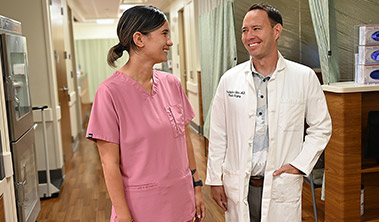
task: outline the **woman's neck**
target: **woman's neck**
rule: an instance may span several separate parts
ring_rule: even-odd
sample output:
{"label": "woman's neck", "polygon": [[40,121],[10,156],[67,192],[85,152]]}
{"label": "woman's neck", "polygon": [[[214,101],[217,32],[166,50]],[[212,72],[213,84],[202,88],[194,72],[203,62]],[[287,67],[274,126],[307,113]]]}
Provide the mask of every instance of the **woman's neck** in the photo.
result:
{"label": "woman's neck", "polygon": [[147,61],[143,62],[140,60],[134,59],[134,57],[130,57],[129,61],[122,67],[118,70],[133,79],[142,85],[146,83],[151,82],[153,75],[153,65],[148,63]]}
{"label": "woman's neck", "polygon": [[150,94],[152,93],[153,79],[153,66],[148,64],[147,62],[143,63],[144,62],[139,62],[135,60],[131,59],[129,59],[129,60],[124,66],[119,69],[120,72],[128,76],[133,79],[140,85]]}

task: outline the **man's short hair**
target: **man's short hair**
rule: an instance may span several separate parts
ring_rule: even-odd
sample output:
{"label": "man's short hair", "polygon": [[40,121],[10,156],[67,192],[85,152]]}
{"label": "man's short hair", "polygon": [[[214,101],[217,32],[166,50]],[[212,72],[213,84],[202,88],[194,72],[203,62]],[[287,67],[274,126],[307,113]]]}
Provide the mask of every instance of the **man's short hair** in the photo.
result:
{"label": "man's short hair", "polygon": [[263,10],[267,12],[272,27],[276,25],[278,23],[283,26],[282,17],[280,13],[276,8],[271,5],[263,3],[257,3],[259,4],[254,4],[249,8],[248,12],[254,10]]}

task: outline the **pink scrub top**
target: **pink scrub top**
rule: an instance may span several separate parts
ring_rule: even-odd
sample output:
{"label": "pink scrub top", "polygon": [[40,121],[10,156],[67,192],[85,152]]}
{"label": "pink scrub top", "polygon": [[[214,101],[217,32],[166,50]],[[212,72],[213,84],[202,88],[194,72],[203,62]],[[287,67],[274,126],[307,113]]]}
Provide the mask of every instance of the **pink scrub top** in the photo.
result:
{"label": "pink scrub top", "polygon": [[[194,112],[177,78],[172,75],[154,70],[152,93],[150,94],[133,79],[118,71],[108,78],[98,87],[93,104],[87,132],[87,138],[94,140],[98,139],[118,144],[120,148],[120,168],[124,186],[124,190],[129,209],[136,222],[182,222],[191,220],[195,214],[195,207],[193,183],[188,161],[185,132],[185,126],[194,116]],[[113,206],[111,221],[118,221]]]}

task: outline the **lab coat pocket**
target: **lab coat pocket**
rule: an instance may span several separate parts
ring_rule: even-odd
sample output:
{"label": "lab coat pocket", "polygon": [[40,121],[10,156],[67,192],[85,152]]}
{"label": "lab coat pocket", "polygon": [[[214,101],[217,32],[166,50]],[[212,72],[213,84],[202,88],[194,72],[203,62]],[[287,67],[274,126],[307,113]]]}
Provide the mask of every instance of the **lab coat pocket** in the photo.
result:
{"label": "lab coat pocket", "polygon": [[229,200],[233,202],[233,204],[238,204],[239,202],[239,182],[240,172],[236,170],[229,170],[224,168],[223,171],[223,181],[225,193],[228,199]]}
{"label": "lab coat pocket", "polygon": [[301,198],[303,180],[303,176],[299,174],[294,174],[282,173],[282,174],[278,176],[274,176],[272,184],[272,199],[276,202],[296,202],[300,200]]}
{"label": "lab coat pocket", "polygon": [[167,106],[166,107],[166,112],[175,138],[182,136],[185,132],[184,117],[184,111],[182,105],[178,104],[179,105]]}
{"label": "lab coat pocket", "polygon": [[302,129],[304,124],[304,119],[305,105],[303,101],[298,99],[286,99],[281,101],[279,111],[280,111],[279,118],[279,126],[281,130],[285,132],[298,131]]}

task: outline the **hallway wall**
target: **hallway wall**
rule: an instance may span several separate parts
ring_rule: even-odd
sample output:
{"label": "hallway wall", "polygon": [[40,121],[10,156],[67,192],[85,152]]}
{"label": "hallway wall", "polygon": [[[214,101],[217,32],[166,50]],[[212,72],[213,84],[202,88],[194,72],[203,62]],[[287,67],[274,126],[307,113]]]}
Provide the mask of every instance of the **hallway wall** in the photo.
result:
{"label": "hallway wall", "polygon": [[[172,55],[172,62],[173,74],[178,77],[185,86],[182,87],[187,90],[187,96],[195,112],[195,116],[192,122],[192,126],[201,132],[202,125],[200,116],[202,115],[201,106],[199,85],[201,80],[200,81],[199,74],[201,73],[200,64],[199,39],[198,36],[198,13],[197,4],[198,0],[174,0],[167,8],[161,9],[170,14],[170,26],[171,38],[174,44],[171,49]],[[180,17],[182,13],[184,21],[182,21]],[[185,33],[178,33],[183,29]],[[186,80],[183,81],[184,75],[186,75]],[[184,38],[187,42],[180,41]],[[180,35],[184,35],[182,39]],[[182,72],[186,69],[186,73]],[[181,49],[185,48],[184,51]]]}

